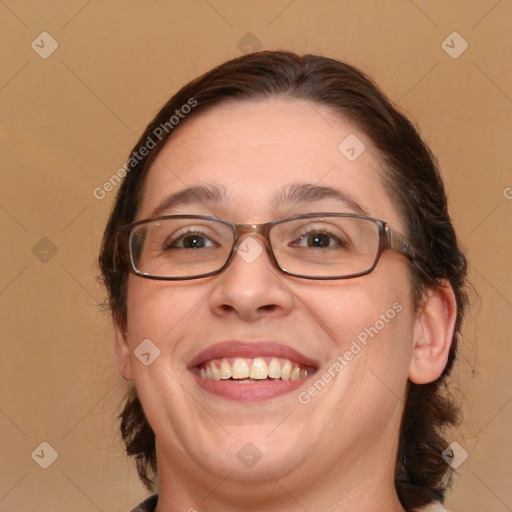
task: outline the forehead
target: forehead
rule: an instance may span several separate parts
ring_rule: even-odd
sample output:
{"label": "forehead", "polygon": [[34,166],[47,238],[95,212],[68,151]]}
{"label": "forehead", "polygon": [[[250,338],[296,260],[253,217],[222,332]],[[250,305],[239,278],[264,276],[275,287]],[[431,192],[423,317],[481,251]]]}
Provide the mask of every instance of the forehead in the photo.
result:
{"label": "forehead", "polygon": [[[236,222],[264,222],[280,216],[278,197],[285,198],[287,190],[298,184],[334,189],[357,203],[369,215],[386,220],[396,227],[402,225],[380,178],[381,166],[378,154],[365,134],[348,121],[324,106],[290,98],[275,98],[258,101],[240,101],[225,103],[190,118],[174,132],[151,166],[146,181],[138,218],[148,218],[166,197],[189,188],[202,185],[213,186],[222,190],[221,203],[213,213]],[[324,209],[337,209],[331,198],[323,200]],[[203,198],[198,198],[197,207],[205,207]],[[187,213],[193,213],[194,205],[189,202]],[[365,148],[356,159],[349,158],[360,151]]]}

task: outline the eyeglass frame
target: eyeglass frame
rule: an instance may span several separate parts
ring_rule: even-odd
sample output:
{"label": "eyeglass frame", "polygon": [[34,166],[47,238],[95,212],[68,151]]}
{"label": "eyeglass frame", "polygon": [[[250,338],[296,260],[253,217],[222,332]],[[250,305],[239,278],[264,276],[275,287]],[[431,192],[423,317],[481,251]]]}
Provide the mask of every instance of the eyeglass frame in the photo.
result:
{"label": "eyeglass frame", "polygon": [[[364,215],[347,213],[320,212],[297,215],[259,224],[236,224],[216,217],[200,215],[167,215],[135,221],[122,226],[118,229],[115,242],[113,259],[114,271],[118,271],[118,259],[125,259],[120,256],[119,249],[124,246],[124,251],[128,253],[131,272],[137,276],[149,279],[167,281],[180,281],[197,279],[217,275],[223,272],[229,265],[233,259],[238,247],[237,242],[244,233],[252,233],[261,235],[265,240],[265,247],[275,267],[283,273],[289,276],[313,280],[334,280],[349,279],[370,274],[376,267],[383,252],[387,250],[396,250],[413,260],[418,258],[417,252],[408,239],[398,231],[390,227],[385,221]],[[345,217],[362,219],[372,221],[378,226],[379,242],[373,263],[369,269],[361,272],[344,276],[309,276],[290,272],[280,266],[275,256],[270,239],[270,231],[273,226],[284,222],[313,217]],[[219,222],[230,227],[234,235],[233,244],[229,256],[223,265],[217,270],[191,277],[177,277],[155,276],[140,272],[135,266],[131,247],[129,241],[131,229],[140,225],[169,218],[182,219],[188,218],[192,219],[209,220]]]}

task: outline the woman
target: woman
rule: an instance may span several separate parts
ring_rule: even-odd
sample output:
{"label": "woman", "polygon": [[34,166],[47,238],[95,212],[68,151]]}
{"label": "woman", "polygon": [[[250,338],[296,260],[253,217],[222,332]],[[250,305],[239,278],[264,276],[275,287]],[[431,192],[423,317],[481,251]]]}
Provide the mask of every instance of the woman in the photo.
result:
{"label": "woman", "polygon": [[100,264],[113,316],[118,370],[124,378],[134,382],[121,415],[121,430],[128,454],[135,456],[139,475],[149,489],[159,491],[134,510],[188,511],[394,511],[441,510],[450,468],[440,455],[449,443],[441,431],[457,420],[457,408],[443,389],[453,364],[466,300],[464,289],[466,265],[448,215],[444,189],[434,158],[409,121],[395,109],[370,80],[351,66],[326,58],[279,52],[258,52],[226,63],[184,86],[157,114],[133,150],[103,238]]}

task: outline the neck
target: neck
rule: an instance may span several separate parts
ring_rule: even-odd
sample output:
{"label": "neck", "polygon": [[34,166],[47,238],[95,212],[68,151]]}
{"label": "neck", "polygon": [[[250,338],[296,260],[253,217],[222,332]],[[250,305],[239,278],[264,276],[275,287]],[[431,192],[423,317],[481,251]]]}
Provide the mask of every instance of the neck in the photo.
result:
{"label": "neck", "polygon": [[325,512],[365,512],[379,510],[379,512],[404,512],[397,495],[394,485],[394,465],[384,461],[394,461],[394,457],[372,458],[370,464],[361,464],[355,457],[352,461],[349,455],[344,461],[319,474],[318,467],[306,472],[292,472],[279,478],[273,477],[270,472],[265,472],[265,477],[249,481],[233,472],[222,476],[207,474],[202,469],[190,467],[189,461],[181,461],[160,452],[157,445],[157,454],[159,473],[159,496],[156,512],[212,512],[221,510],[225,512],[262,512],[270,510],[278,510],[282,512],[301,512],[312,510],[321,510]]}

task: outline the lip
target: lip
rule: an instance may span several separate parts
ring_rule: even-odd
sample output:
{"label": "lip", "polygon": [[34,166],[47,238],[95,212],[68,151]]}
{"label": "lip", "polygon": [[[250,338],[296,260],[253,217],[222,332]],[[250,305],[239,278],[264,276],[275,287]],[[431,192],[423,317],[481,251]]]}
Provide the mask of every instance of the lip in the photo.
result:
{"label": "lip", "polygon": [[304,366],[308,366],[317,368],[320,364],[316,361],[307,357],[291,347],[278,343],[270,341],[248,342],[235,340],[221,342],[211,346],[201,352],[190,361],[188,368],[191,369],[200,365],[212,359],[228,358],[235,357],[249,358],[262,357],[278,357],[288,359]]}
{"label": "lip", "polygon": [[[199,385],[206,391],[228,399],[240,401],[257,401],[268,400],[296,390],[306,383],[310,377],[314,375],[319,366],[318,362],[283,344],[271,341],[248,342],[236,340],[231,340],[218,343],[209,347],[198,354],[190,361],[187,368],[194,376]],[[250,358],[263,357],[272,357],[283,358],[307,367],[315,369],[312,373],[301,379],[286,381],[281,380],[244,383],[222,380],[207,380],[199,376],[198,367],[211,359],[232,358],[234,357]]]}

